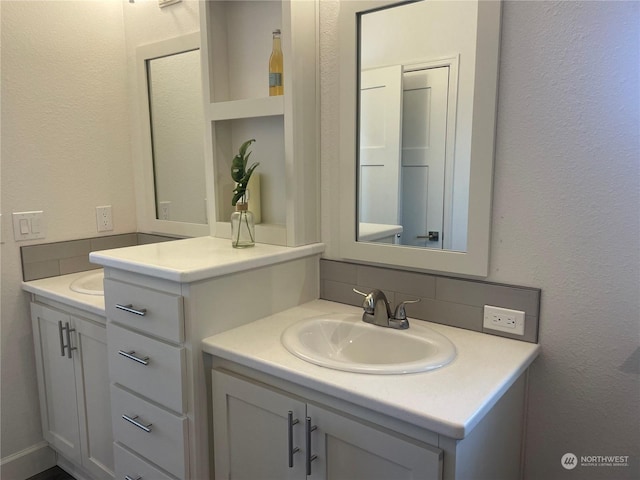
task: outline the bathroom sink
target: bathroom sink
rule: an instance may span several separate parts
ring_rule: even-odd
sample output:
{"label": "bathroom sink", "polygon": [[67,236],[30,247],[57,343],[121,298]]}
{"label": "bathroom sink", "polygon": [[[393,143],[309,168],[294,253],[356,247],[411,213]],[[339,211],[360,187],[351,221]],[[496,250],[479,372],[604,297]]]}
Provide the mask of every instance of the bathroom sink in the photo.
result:
{"label": "bathroom sink", "polygon": [[376,326],[363,322],[360,315],[348,314],[331,314],[302,320],[288,327],[281,336],[281,342],[290,353],[308,362],[332,369],[371,374],[400,374],[421,372],[440,368],[451,362],[456,357],[456,349],[449,339],[435,331],[413,320],[408,330],[398,330]]}
{"label": "bathroom sink", "polygon": [[90,273],[80,277],[72,282],[69,288],[73,291],[79,293],[91,295],[104,295],[104,289],[103,282],[104,274],[102,268],[101,270]]}

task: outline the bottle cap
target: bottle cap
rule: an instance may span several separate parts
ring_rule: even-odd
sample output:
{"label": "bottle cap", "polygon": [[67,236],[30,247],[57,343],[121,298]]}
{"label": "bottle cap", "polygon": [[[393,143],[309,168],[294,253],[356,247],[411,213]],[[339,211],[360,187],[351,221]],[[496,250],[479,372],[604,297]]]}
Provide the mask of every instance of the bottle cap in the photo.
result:
{"label": "bottle cap", "polygon": [[281,30],[279,29],[277,29],[273,31],[274,36],[275,35],[279,35],[281,34]]}
{"label": "bottle cap", "polygon": [[248,203],[238,202],[236,204],[236,211],[247,211],[248,209]]}

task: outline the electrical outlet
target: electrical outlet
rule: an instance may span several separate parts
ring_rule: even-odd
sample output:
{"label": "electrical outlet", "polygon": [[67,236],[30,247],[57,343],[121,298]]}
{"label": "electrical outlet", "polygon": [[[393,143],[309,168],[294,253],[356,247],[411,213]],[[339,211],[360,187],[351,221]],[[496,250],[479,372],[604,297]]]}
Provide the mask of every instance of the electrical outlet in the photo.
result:
{"label": "electrical outlet", "polygon": [[170,220],[170,213],[171,201],[160,201],[159,204],[159,209],[158,213],[160,221],[161,220]]}
{"label": "electrical outlet", "polygon": [[96,207],[97,232],[112,231],[113,229],[112,208],[109,204],[108,206],[102,206]]}
{"label": "electrical outlet", "polygon": [[486,305],[484,307],[484,317],[483,328],[505,332],[517,335],[524,335],[525,317],[525,312],[521,311],[492,306]]}

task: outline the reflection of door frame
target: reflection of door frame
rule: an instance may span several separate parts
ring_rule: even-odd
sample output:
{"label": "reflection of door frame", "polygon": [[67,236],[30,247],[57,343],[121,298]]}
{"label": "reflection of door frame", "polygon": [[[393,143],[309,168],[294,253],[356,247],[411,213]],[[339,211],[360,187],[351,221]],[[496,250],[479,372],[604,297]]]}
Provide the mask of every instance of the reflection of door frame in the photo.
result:
{"label": "reflection of door frame", "polygon": [[428,60],[417,63],[405,63],[403,66],[403,73],[440,67],[449,67],[448,97],[447,100],[447,133],[445,149],[444,209],[443,216],[442,249],[451,249],[452,245],[453,197],[453,189],[456,129],[457,104],[458,90],[459,54],[454,56]]}

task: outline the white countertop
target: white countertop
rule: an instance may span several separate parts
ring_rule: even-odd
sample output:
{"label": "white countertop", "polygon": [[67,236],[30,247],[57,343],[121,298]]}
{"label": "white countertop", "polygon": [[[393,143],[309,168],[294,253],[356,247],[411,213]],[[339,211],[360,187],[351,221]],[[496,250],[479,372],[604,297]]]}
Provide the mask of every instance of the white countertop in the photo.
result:
{"label": "white countertop", "polygon": [[328,313],[361,313],[363,309],[322,300],[316,300],[305,304],[208,338],[204,339],[202,347],[205,352],[357,404],[452,438],[462,439],[470,432],[539,354],[539,345],[417,320],[449,338],[456,346],[458,353],[456,359],[450,364],[437,370],[421,373],[398,375],[375,375],[345,372],[326,368],[303,361],[287,351],[280,342],[281,333],[290,325],[299,320]]}
{"label": "white countertop", "polygon": [[322,253],[325,245],[320,243],[296,247],[287,247],[263,244],[256,244],[253,248],[239,249],[232,248],[230,240],[211,237],[200,237],[180,240],[121,248],[90,253],[90,262],[123,270],[173,281],[186,283],[279,263]]}
{"label": "white countertop", "polygon": [[394,235],[399,234],[403,232],[403,225],[383,224],[360,222],[359,225],[359,234],[358,241],[374,241]]}
{"label": "white countertop", "polygon": [[91,270],[81,272],[53,277],[30,281],[21,283],[24,290],[58,302],[104,317],[105,313],[104,296],[100,295],[90,295],[76,292],[71,290],[70,286],[73,281],[86,275],[93,274],[101,270]]}

